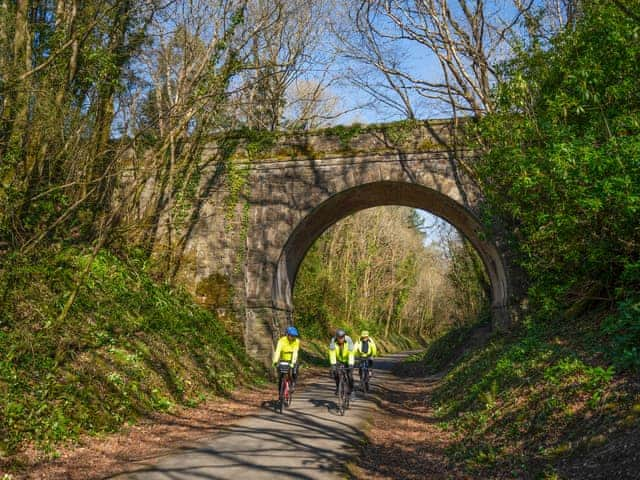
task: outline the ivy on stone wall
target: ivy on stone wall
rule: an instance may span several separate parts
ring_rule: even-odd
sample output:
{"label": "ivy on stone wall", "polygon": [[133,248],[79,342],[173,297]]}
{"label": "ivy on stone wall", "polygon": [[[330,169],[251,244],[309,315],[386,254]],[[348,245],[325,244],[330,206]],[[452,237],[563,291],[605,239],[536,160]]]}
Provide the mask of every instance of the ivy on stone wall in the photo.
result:
{"label": "ivy on stone wall", "polygon": [[225,228],[228,232],[232,228],[233,224],[233,220],[236,212],[236,208],[238,204],[244,188],[246,184],[249,173],[249,166],[245,164],[240,164],[236,163],[232,160],[230,160],[227,165],[225,181],[228,190],[228,194],[225,200]]}
{"label": "ivy on stone wall", "polygon": [[177,191],[175,202],[173,224],[178,228],[184,227],[186,221],[189,217],[194,207],[202,177],[202,169],[197,167],[189,172],[183,170],[179,172],[179,177],[176,179]]}
{"label": "ivy on stone wall", "polygon": [[237,259],[235,269],[235,273],[240,273],[242,269],[243,263],[246,257],[246,253],[247,249],[246,244],[248,235],[249,225],[249,220],[250,204],[246,201],[243,206],[243,210],[241,222],[239,245],[237,253]]}

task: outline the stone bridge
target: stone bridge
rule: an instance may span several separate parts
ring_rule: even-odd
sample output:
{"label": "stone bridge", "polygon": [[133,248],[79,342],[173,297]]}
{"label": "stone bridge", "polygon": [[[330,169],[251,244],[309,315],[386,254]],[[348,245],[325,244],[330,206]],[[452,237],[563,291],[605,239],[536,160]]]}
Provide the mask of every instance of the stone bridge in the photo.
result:
{"label": "stone bridge", "polygon": [[[271,353],[273,338],[291,321],[293,309],[292,294],[298,270],[310,246],[329,227],[339,220],[360,210],[383,205],[400,205],[426,210],[446,220],[462,232],[478,251],[490,279],[494,328],[504,327],[512,320],[519,297],[519,286],[509,262],[509,254],[502,246],[500,228],[485,229],[478,219],[483,196],[466,173],[461,160],[462,154],[454,155],[442,141],[450,136],[449,122],[431,123],[412,128],[408,135],[384,126],[353,132],[336,129],[321,133],[281,138],[257,159],[250,160],[238,154],[226,174],[228,178],[207,194],[185,241],[178,279],[192,290],[202,303],[214,306],[223,317],[231,311],[241,324],[247,350],[257,358],[264,358]],[[468,153],[466,161],[473,161],[473,156]]]}

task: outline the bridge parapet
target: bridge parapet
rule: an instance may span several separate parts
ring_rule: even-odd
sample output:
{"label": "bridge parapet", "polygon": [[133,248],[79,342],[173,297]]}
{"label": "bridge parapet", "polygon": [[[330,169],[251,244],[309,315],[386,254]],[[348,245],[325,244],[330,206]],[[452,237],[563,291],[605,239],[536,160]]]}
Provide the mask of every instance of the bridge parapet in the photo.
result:
{"label": "bridge parapet", "polygon": [[399,152],[411,153],[448,150],[453,133],[453,128],[450,120],[433,120],[429,121],[403,121],[383,124],[340,126],[310,131],[279,131],[271,132],[244,130],[224,134],[223,140],[213,138],[205,155],[214,156],[231,149],[236,160],[247,160],[254,163],[296,159],[318,159],[337,156],[346,157],[364,154],[376,154]]}

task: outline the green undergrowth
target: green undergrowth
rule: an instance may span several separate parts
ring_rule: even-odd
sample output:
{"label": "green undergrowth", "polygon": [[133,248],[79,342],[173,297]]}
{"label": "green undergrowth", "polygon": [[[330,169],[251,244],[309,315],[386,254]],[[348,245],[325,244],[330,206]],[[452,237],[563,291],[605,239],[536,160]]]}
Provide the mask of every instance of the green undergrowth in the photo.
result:
{"label": "green undergrowth", "polygon": [[484,316],[474,324],[467,324],[447,330],[441,335],[428,344],[427,349],[411,356],[404,362],[398,365],[396,372],[401,375],[432,375],[451,367],[456,360],[467,350],[476,346],[481,341],[480,334],[487,331],[490,327],[490,320],[489,316]]}
{"label": "green undergrowth", "polygon": [[387,336],[380,336],[374,337],[378,348],[379,354],[385,354],[411,350],[422,349],[428,341],[418,335],[414,336],[404,333],[397,332],[393,331]]}
{"label": "green undergrowth", "polygon": [[116,430],[124,424],[156,411],[171,411],[176,405],[194,406],[205,399],[227,393],[239,382],[248,382],[258,380],[263,372],[253,368],[241,346],[230,337],[212,313],[196,305],[187,293],[154,282],[147,273],[147,265],[144,260],[129,259],[125,261],[106,251],[100,252],[89,267],[88,274],[67,317],[60,320],[60,313],[79,275],[90,260],[90,255],[81,248],[52,248],[30,257],[12,256],[0,265],[0,435],[0,464],[13,461],[11,455],[30,445],[53,453],[57,442],[76,439],[82,433],[97,434]]}
{"label": "green undergrowth", "polygon": [[[562,471],[578,458],[586,458],[606,445],[611,448],[617,436],[640,430],[640,393],[631,373],[617,373],[606,353],[612,340],[602,335],[606,315],[591,314],[587,319],[542,324],[531,321],[509,335],[494,334],[485,345],[466,352],[461,359],[445,376],[432,397],[441,426],[454,432],[456,439],[448,452],[451,459],[462,466],[475,478],[563,478]],[[434,354],[435,362],[440,357]]]}
{"label": "green undergrowth", "polygon": [[318,339],[309,339],[301,338],[301,348],[300,359],[303,364],[322,367],[328,365],[328,349],[329,339],[325,342]]}

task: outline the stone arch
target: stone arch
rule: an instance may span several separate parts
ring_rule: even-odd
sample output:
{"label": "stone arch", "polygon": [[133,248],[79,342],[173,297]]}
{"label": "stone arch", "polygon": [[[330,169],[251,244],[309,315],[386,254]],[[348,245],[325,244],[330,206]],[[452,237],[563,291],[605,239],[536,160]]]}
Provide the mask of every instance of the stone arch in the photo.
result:
{"label": "stone arch", "polygon": [[478,252],[486,269],[491,284],[491,304],[494,326],[509,324],[510,284],[506,265],[496,245],[486,239],[490,237],[474,213],[450,197],[431,188],[414,183],[391,181],[378,181],[359,185],[344,190],[329,197],[308,213],[297,225],[289,236],[280,254],[273,279],[272,290],[272,304],[274,309],[287,312],[293,312],[292,295],[296,277],[301,263],[312,244],[325,230],[338,221],[358,211],[373,207],[388,205],[399,205],[421,209],[443,218],[463,233]]}

